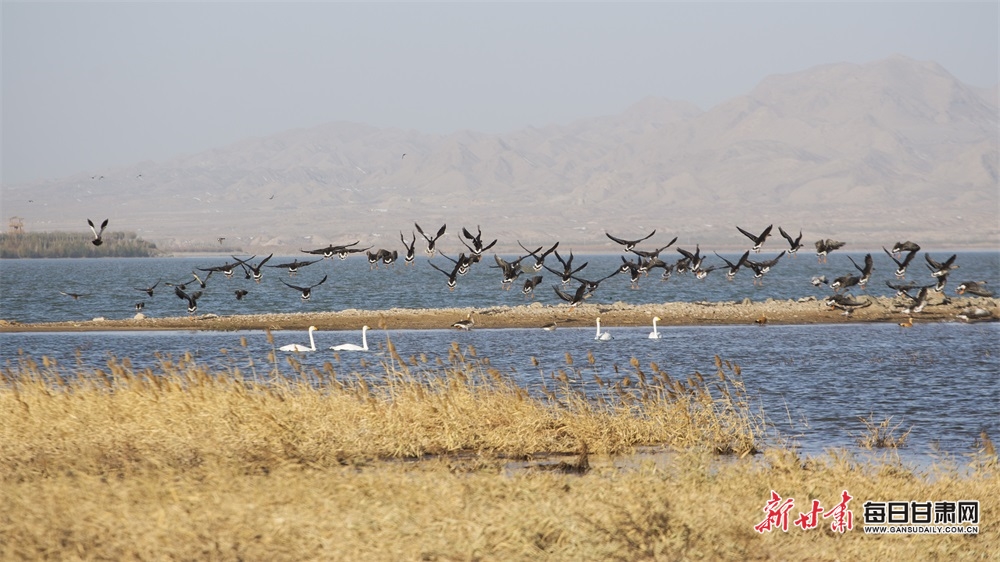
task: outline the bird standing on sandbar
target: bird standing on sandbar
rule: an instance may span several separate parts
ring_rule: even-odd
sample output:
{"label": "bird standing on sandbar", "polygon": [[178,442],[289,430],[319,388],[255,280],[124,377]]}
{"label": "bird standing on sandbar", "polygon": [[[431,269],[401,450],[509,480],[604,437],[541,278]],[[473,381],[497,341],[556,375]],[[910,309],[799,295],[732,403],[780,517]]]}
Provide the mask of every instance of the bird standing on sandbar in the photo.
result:
{"label": "bird standing on sandbar", "polygon": [[463,330],[468,331],[474,326],[475,322],[473,318],[473,313],[470,311],[465,319],[454,322],[451,326],[454,328]]}

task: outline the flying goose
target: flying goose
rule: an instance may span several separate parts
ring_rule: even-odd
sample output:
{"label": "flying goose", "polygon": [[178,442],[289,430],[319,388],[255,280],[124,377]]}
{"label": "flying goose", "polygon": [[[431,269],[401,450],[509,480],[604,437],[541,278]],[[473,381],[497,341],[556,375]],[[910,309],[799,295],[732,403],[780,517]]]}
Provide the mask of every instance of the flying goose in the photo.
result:
{"label": "flying goose", "polygon": [[819,263],[827,263],[828,253],[844,246],[846,243],[831,239],[817,240],[815,243]]}
{"label": "flying goose", "polygon": [[[196,268],[200,271],[220,271],[228,278],[232,277],[234,273],[235,267],[243,265],[246,260],[241,260],[234,257],[237,261],[233,263],[226,263],[222,265],[205,268]],[[253,259],[254,256],[248,259]]]}
{"label": "flying goose", "polygon": [[545,258],[550,254],[555,251],[559,244],[558,241],[551,247],[540,254],[537,253],[543,248],[541,246],[534,251],[530,251],[518,240],[518,244],[533,257],[535,258],[535,263],[531,266],[534,272],[540,271],[543,267]]}
{"label": "flying goose", "polygon": [[89,219],[87,219],[88,224],[93,233],[94,237],[91,243],[95,246],[99,246],[103,244],[102,235],[109,222],[109,219],[105,219],[102,223],[99,230],[96,229],[94,223]]}
{"label": "flying goose", "polygon": [[446,224],[441,226],[436,235],[432,237],[427,236],[418,224],[414,223],[418,232],[425,238],[427,245],[425,252],[428,256],[433,257],[435,253],[435,245],[437,240],[446,233]]}
{"label": "flying goose", "polygon": [[623,273],[628,272],[630,277],[630,289],[636,289],[640,288],[638,284],[642,273],[639,264],[626,259],[622,256],[623,265],[619,267],[619,272]]}
{"label": "flying goose", "polygon": [[462,229],[462,235],[473,243],[470,247],[460,236],[460,240],[471,252],[475,262],[479,262],[483,252],[490,249],[497,243],[497,238],[484,246],[482,240],[482,233],[480,228],[477,224],[477,233],[474,237],[464,226]]}
{"label": "flying goose", "polygon": [[294,289],[300,291],[302,300],[306,300],[310,299],[312,289],[326,282],[329,275],[324,275],[324,277],[317,283],[307,287],[302,287],[293,285],[286,282],[282,279],[281,282],[287,286]]}
{"label": "flying goose", "polygon": [[[271,253],[270,255],[262,260],[256,265],[244,262],[240,264],[248,268],[252,272],[254,281],[260,283],[262,278],[262,274],[261,270],[268,260],[270,260],[274,253]],[[234,255],[233,259],[237,259]]]}
{"label": "flying goose", "polygon": [[[323,255],[324,258],[330,259],[335,255],[339,255],[347,250],[360,243],[360,240],[353,243],[341,245],[328,245],[328,247],[311,250],[301,250],[302,252],[317,255]],[[346,257],[346,252],[343,257]]]}
{"label": "flying goose", "polygon": [[563,268],[561,272],[547,266],[544,266],[546,269],[555,274],[560,276],[563,284],[568,284],[574,274],[576,274],[587,266],[589,262],[584,262],[584,264],[574,269],[572,263],[574,258],[572,250],[570,253],[568,259],[563,259],[557,251],[553,252],[558,261],[562,264]]}
{"label": "flying goose", "polygon": [[154,294],[154,289],[159,285],[160,281],[159,280],[151,286],[143,288],[134,287],[135,290],[146,292],[151,298]]}
{"label": "flying goose", "polygon": [[466,256],[464,252],[460,253],[457,259],[448,256],[442,252],[438,252],[444,257],[451,261],[458,267],[457,274],[463,276],[467,274],[474,260],[473,256]]}
{"label": "flying goose", "polygon": [[845,290],[859,284],[861,277],[849,274],[847,274],[836,278],[829,286],[830,288],[839,293],[841,289]]}
{"label": "flying goose", "polygon": [[354,253],[358,253],[365,252],[373,247],[370,246],[366,248],[354,248],[342,247],[337,249],[336,253],[337,257],[341,260],[345,260],[350,254]]}
{"label": "flying goose", "polygon": [[916,254],[917,250],[909,251],[902,260],[897,259],[893,253],[888,250],[883,246],[884,251],[893,261],[897,266],[895,273],[896,277],[901,279],[905,277],[906,269]]}
{"label": "flying goose", "polygon": [[202,293],[203,292],[199,291],[189,294],[182,290],[180,286],[175,286],[175,295],[182,300],[186,300],[188,304],[187,309],[188,313],[194,313],[197,309],[197,299],[201,297]]}
{"label": "flying goose", "polygon": [[657,256],[645,258],[640,258],[639,270],[646,275],[651,270],[655,268],[663,268],[665,269],[670,266]]}
{"label": "flying goose", "polygon": [[199,275],[198,275],[196,271],[192,271],[193,279],[198,283],[201,288],[206,289],[207,281],[215,271],[209,271],[203,280]]}
{"label": "flying goose", "polygon": [[925,253],[924,256],[933,277],[938,277],[947,275],[950,271],[959,267],[960,266],[953,264],[958,254],[954,254],[943,262],[938,262],[931,258],[930,255]]}
{"label": "flying goose", "polygon": [[738,226],[735,227],[743,234],[753,242],[753,245],[750,250],[755,253],[759,253],[764,242],[770,235],[773,225],[773,224],[765,228],[759,235],[755,235]]}
{"label": "flying goose", "polygon": [[920,313],[928,303],[929,297],[928,291],[932,286],[922,286],[919,291],[917,297],[914,298],[907,294],[905,295],[910,298],[912,302],[907,308],[903,309],[903,314],[911,314]]}
{"label": "flying goose", "polygon": [[788,251],[790,255],[795,256],[798,250],[805,246],[801,242],[802,237],[802,233],[801,228],[798,237],[793,238],[779,226],[779,232],[786,240],[789,244],[790,248]]}
{"label": "flying goose", "polygon": [[899,256],[903,252],[915,253],[920,250],[920,246],[912,241],[907,241],[905,242],[897,242],[893,247],[891,251],[893,255]]}
{"label": "flying goose", "polygon": [[505,290],[509,290],[512,283],[523,271],[520,264],[523,258],[522,256],[513,261],[508,262],[494,253],[495,262],[498,264],[495,266],[489,266],[501,269],[502,273],[501,287]]}
{"label": "flying goose", "polygon": [[586,283],[581,283],[578,287],[573,295],[570,295],[561,290],[558,286],[552,285],[558,297],[570,304],[570,310],[575,309],[575,307],[593,294]]}
{"label": "flying goose", "polygon": [[702,268],[695,272],[695,277],[700,280],[705,279],[711,272],[721,268],[722,266],[717,265],[713,265],[708,267]]}
{"label": "flying goose", "polygon": [[412,241],[408,244],[401,231],[400,233],[400,238],[403,244],[406,251],[405,253],[404,260],[406,265],[409,266],[414,264],[415,256],[415,243],[416,239],[415,234],[411,232],[413,236]]}
{"label": "flying goose", "polygon": [[534,290],[537,285],[542,281],[543,277],[540,275],[536,275],[531,278],[526,280],[522,289],[523,294],[528,297],[534,298]]}
{"label": "flying goose", "polygon": [[912,281],[906,284],[894,283],[890,281],[885,281],[886,285],[896,291],[896,296],[909,296],[908,291],[912,290],[918,287],[916,282]]}
{"label": "flying goose", "polygon": [[785,255],[786,251],[784,250],[773,259],[757,262],[749,259],[745,260],[745,264],[751,267],[754,272],[754,285],[758,285],[762,286],[762,279],[764,274],[768,273],[773,266],[777,264],[780,259]]}
{"label": "flying goose", "polygon": [[442,269],[432,262],[428,262],[431,267],[437,270],[446,275],[447,279],[447,285],[450,291],[453,291],[457,284],[457,276],[458,276],[460,267],[457,260],[451,272],[446,271]]}
{"label": "flying goose", "polygon": [[[669,280],[672,274],[672,271],[674,267],[674,264],[664,264],[663,268],[664,270],[661,276],[661,281],[665,281]],[[685,259],[687,258],[682,258]]]}
{"label": "flying goose", "polygon": [[956,287],[956,294],[961,295],[968,293],[982,297],[994,297],[993,293],[986,288],[987,281],[981,281],[977,282],[973,281],[966,281]]}
{"label": "flying goose", "polygon": [[735,275],[739,270],[741,266],[746,265],[750,251],[748,249],[739,259],[736,263],[731,262],[716,252],[714,253],[728,265],[728,270],[726,273],[727,280],[732,281]]}
{"label": "flying goose", "polygon": [[596,291],[601,283],[606,280],[620,273],[620,269],[615,269],[612,273],[596,281],[592,281],[588,280],[578,277],[574,276],[573,279],[580,282],[585,284],[587,286],[587,290],[592,293]]}
{"label": "flying goose", "polygon": [[384,249],[380,249],[374,252],[366,251],[366,255],[369,263],[370,270],[378,267],[378,263],[380,262],[382,258],[383,252],[387,252]]}
{"label": "flying goose", "polygon": [[869,253],[865,255],[864,262],[864,267],[859,266],[849,255],[848,258],[855,267],[861,274],[858,285],[863,288],[867,285],[873,271],[873,260],[872,255]]}
{"label": "flying goose", "polygon": [[669,243],[661,247],[654,250],[649,251],[645,251],[639,250],[633,248],[629,251],[643,258],[651,259],[653,258],[657,258],[662,251],[668,248],[673,245],[676,241],[678,237],[674,237]]}
{"label": "flying goose", "polygon": [[655,234],[656,230],[654,229],[651,233],[641,238],[633,240],[627,240],[620,238],[614,236],[606,232],[606,236],[613,241],[624,246],[624,251],[628,252],[632,250],[638,243],[643,241],[651,237]]}
{"label": "flying goose", "polygon": [[393,264],[398,258],[398,251],[394,250],[391,251],[387,250],[383,250],[381,256],[381,260],[384,265],[389,266]]}
{"label": "flying goose", "polygon": [[[690,269],[693,272],[697,272],[701,267],[704,259],[700,254],[700,248],[696,243],[696,251],[692,253],[679,247],[676,249],[678,253],[682,254],[687,261],[684,266],[684,270]],[[678,272],[682,271],[680,262],[677,263]]]}
{"label": "flying goose", "polygon": [[286,268],[290,276],[294,276],[298,271],[298,269],[321,261],[321,258],[317,258],[319,259],[302,261],[295,259],[291,262],[287,262],[273,265],[269,265],[266,267],[279,268]]}

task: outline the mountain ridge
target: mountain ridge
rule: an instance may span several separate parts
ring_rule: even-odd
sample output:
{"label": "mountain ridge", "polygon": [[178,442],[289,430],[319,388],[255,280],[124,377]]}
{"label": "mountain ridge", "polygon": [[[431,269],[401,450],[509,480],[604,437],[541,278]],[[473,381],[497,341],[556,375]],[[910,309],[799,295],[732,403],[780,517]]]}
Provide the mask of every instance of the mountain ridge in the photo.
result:
{"label": "mountain ridge", "polygon": [[763,78],[750,92],[704,110],[686,102],[646,96],[618,114],[493,134],[466,131],[432,134],[339,121],[250,139],[207,151],[101,172],[105,180],[90,179],[95,172],[5,189],[5,212],[24,217],[29,229],[77,230],[85,215],[110,215],[113,223],[166,247],[181,249],[223,236],[250,248],[289,250],[359,239],[398,246],[399,232],[410,232],[414,221],[427,225],[449,223],[449,232],[478,224],[514,252],[517,241],[561,241],[595,250],[616,249],[603,233],[647,232],[652,228],[685,242],[737,247],[745,242],[733,226],[781,224],[788,230],[804,229],[810,239],[831,237],[889,245],[904,238],[949,247],[997,247],[1000,243],[996,88],[976,89],[958,81],[939,65],[897,55],[867,64],[835,63]]}

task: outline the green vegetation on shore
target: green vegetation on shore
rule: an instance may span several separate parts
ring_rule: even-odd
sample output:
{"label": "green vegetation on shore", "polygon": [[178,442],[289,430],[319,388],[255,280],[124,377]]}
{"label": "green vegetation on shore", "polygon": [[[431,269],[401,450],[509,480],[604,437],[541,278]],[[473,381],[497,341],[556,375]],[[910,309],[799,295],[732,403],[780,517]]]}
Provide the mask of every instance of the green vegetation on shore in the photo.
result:
{"label": "green vegetation on shore", "polygon": [[[776,443],[766,443],[766,418],[745,394],[740,367],[716,358],[716,373],[678,378],[635,360],[613,380],[602,380],[583,362],[567,356],[565,368],[540,373],[547,384],[541,395],[530,395],[470,349],[453,345],[448,359],[432,363],[422,356],[400,357],[391,345],[362,373],[338,373],[332,364],[307,370],[288,355],[289,375],[275,354],[268,363],[211,372],[188,357],[163,359],[156,369],[134,370],[127,359],[109,359],[107,368],[89,372],[27,357],[0,373],[0,558],[342,560],[921,559],[929,552],[939,559],[988,557],[1000,533],[1000,480],[992,446],[971,457],[968,468],[944,467],[926,477],[891,460],[863,464],[847,453],[806,460]],[[869,536],[860,530],[864,500],[939,500],[976,498],[982,506],[980,535]],[[834,532],[826,519],[817,528],[757,533],[771,489],[796,500],[797,516],[813,498],[834,505],[845,488],[853,495],[854,531]],[[659,463],[632,457],[644,445],[666,451]],[[597,383],[599,398],[585,397],[579,389],[583,378]]]}
{"label": "green vegetation on shore", "polygon": [[29,233],[8,233],[0,234],[0,259],[27,258],[70,258],[93,257],[153,257],[159,254],[155,244],[142,240],[134,232],[106,232],[103,236],[104,243],[100,246],[94,246],[91,242],[93,237],[86,233],[50,232],[31,232]]}

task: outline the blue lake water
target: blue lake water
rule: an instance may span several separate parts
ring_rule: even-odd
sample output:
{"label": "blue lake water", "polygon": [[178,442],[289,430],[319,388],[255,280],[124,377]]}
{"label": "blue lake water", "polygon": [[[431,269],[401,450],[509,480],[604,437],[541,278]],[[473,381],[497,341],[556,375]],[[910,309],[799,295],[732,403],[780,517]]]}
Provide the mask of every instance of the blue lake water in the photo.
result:
{"label": "blue lake water", "polygon": [[[523,274],[508,292],[500,288],[501,275],[490,255],[472,267],[467,275],[459,277],[455,291],[448,290],[445,275],[429,266],[427,257],[419,256],[414,266],[395,265],[371,270],[366,258],[354,256],[345,260],[327,259],[303,268],[292,278],[285,269],[263,267],[261,283],[246,278],[240,269],[231,279],[214,273],[202,290],[196,283],[188,285],[188,291],[203,291],[196,313],[225,315],[282,312],[337,311],[347,309],[382,310],[396,308],[485,307],[531,303],[520,291],[527,274]],[[131,318],[137,302],[145,302],[144,314],[155,317],[185,316],[187,306],[166,283],[183,283],[193,280],[192,271],[235,261],[229,256],[189,258],[37,260],[0,260],[0,318],[24,322]],[[637,289],[632,289],[628,274],[620,274],[603,282],[588,303],[635,303],[762,300],[828,296],[832,291],[825,286],[814,287],[809,280],[820,274],[832,282],[836,277],[857,272],[848,257],[862,265],[864,254],[833,253],[826,264],[820,264],[812,253],[784,258],[764,276],[762,286],[754,285],[752,272],[743,268],[730,283],[721,270],[699,280],[689,273],[673,275],[663,282],[660,268],[640,280]],[[954,296],[954,287],[964,281],[986,281],[995,291],[1000,285],[1000,252],[960,252],[945,292]],[[612,273],[622,264],[620,255],[574,256],[574,266],[589,263],[579,276],[594,281]],[[895,264],[884,254],[874,255],[875,271],[865,293],[879,297],[895,294],[884,282],[895,281]],[[535,301],[545,304],[562,305],[552,286],[558,284],[557,276],[543,269],[543,280],[535,292]],[[935,283],[920,254],[909,267],[906,282]],[[326,275],[328,281],[312,290],[311,299],[303,302],[298,291],[281,282],[303,287],[318,283]],[[305,254],[298,256],[273,256],[266,265],[280,264],[313,257]],[[451,269],[449,260],[437,256],[431,261],[443,269]],[[152,298],[139,289],[160,281]],[[722,260],[710,253],[704,265],[723,264]],[[937,261],[944,261],[951,252],[929,252]],[[250,292],[240,301],[234,293],[239,288]],[[739,258],[735,254],[721,254],[732,262]],[[59,292],[82,294],[77,300]],[[775,255],[762,252],[758,259],[769,259]],[[559,266],[550,255],[545,265]],[[249,261],[258,263],[263,255]]]}
{"label": "blue lake water", "polygon": [[[335,353],[327,348],[340,343],[361,343],[361,332],[319,331],[315,335],[319,352],[298,354],[277,353],[277,367],[282,376],[301,376],[329,361],[339,375],[381,373],[388,338],[404,359],[426,355],[431,369],[438,357],[446,361],[453,342],[466,354],[474,353],[530,390],[557,387],[552,375],[561,369],[570,375],[573,387],[591,394],[597,392],[594,374],[612,382],[634,372],[628,361],[634,357],[648,374],[651,361],[675,378],[715,373],[714,356],[739,364],[750,393],[783,435],[794,437],[805,453],[818,453],[830,447],[851,447],[864,426],[858,419],[874,413],[877,421],[888,417],[913,430],[902,456],[923,462],[938,453],[968,454],[981,428],[996,437],[1000,427],[1000,324],[920,323],[905,331],[894,324],[871,324],[661,327],[663,339],[648,340],[649,328],[606,327],[616,336],[611,342],[594,342],[594,328],[561,328],[553,332],[523,329],[455,331],[443,330],[369,331],[370,353]],[[417,266],[372,270],[365,259],[323,260],[291,278],[284,270],[265,270],[263,282],[212,275],[197,313],[224,314],[362,309],[513,305],[529,302],[519,291],[501,291],[498,270],[479,264],[449,292],[443,277],[420,257]],[[186,316],[185,303],[160,285],[152,299],[133,287],[147,287],[157,280],[184,281],[192,268],[225,263],[223,258],[20,260],[0,262],[0,318],[23,321],[132,317],[134,301],[146,300],[146,313],[153,316]],[[268,357],[280,345],[309,342],[306,331],[272,331],[273,344],[264,331],[198,332],[103,332],[77,333],[0,333],[0,366],[8,368],[23,360],[48,356],[69,370],[105,368],[110,357],[129,358],[134,368],[155,367],[163,356],[180,357],[189,352],[200,364],[266,377],[274,365]],[[764,287],[754,287],[749,272],[741,271],[732,283],[717,272],[702,280],[675,274],[665,283],[656,271],[631,290],[627,276],[617,276],[603,283],[591,302],[647,302],[822,297],[831,291],[810,285],[812,275],[840,276],[854,269],[845,255],[832,254],[828,264],[818,264],[813,255],[786,258],[764,278]],[[991,287],[1000,286],[997,253],[960,253],[947,293],[962,280],[988,280]],[[894,267],[883,254],[867,292],[877,295],[893,294],[883,281],[892,278]],[[586,271],[608,272],[621,262],[618,256],[578,256],[575,263],[591,262]],[[304,285],[324,276],[331,276],[305,303],[278,279]],[[554,276],[548,272],[535,300],[555,306]],[[923,284],[932,282],[926,267],[915,263],[910,277]],[[251,291],[245,301],[236,301],[231,292],[241,286]],[[59,291],[84,293],[78,300],[60,295]]]}

